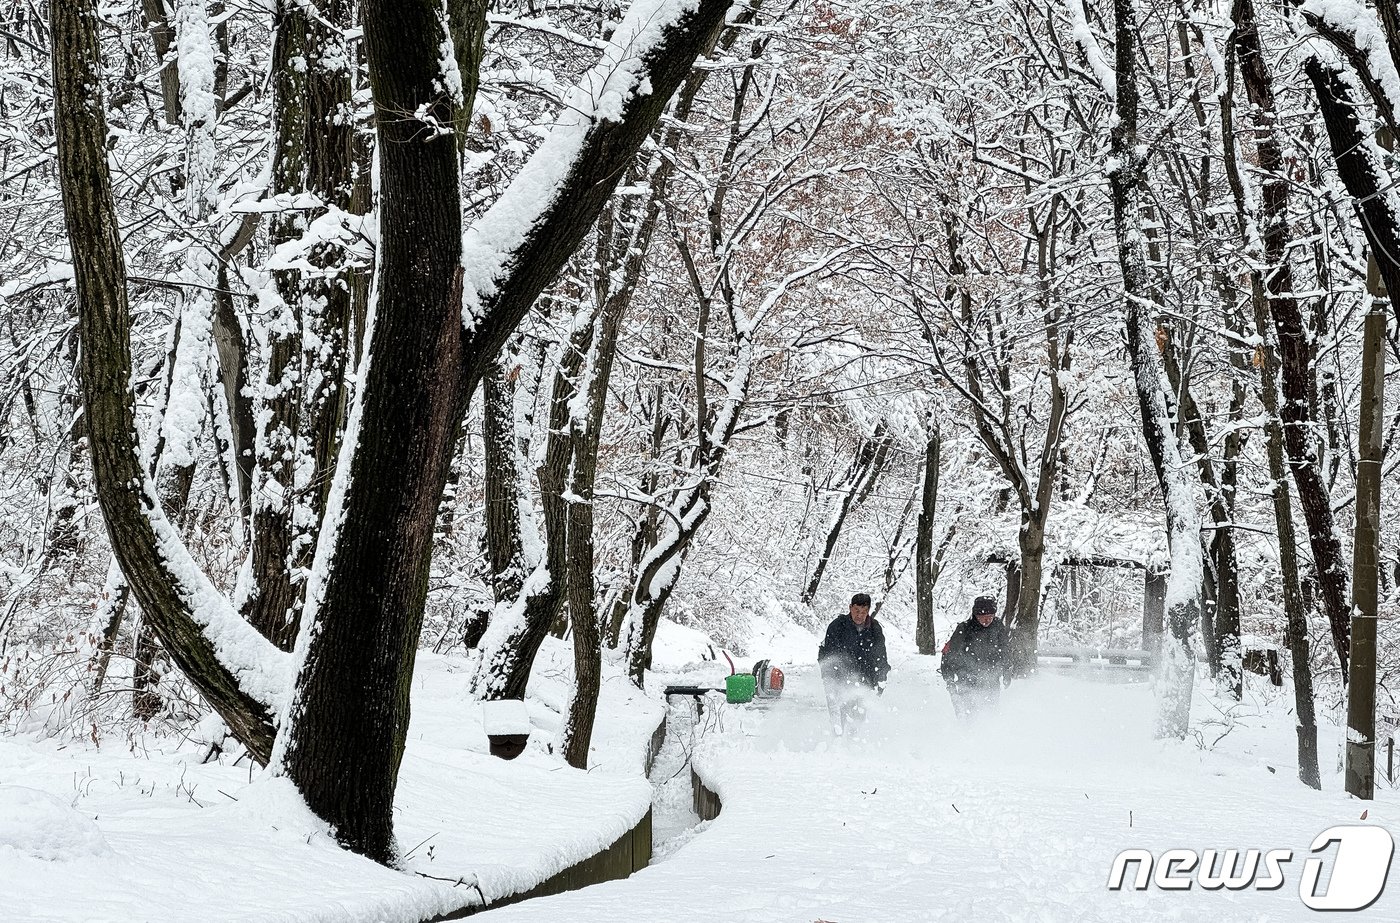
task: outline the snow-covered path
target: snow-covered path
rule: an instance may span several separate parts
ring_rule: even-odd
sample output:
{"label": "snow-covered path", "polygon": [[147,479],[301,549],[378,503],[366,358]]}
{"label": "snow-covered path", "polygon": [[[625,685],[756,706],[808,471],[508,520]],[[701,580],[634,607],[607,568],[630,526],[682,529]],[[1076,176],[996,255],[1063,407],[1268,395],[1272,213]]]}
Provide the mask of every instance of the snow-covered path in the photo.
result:
{"label": "snow-covered path", "polygon": [[[890,692],[876,704],[862,740],[832,740],[813,673],[795,675],[785,698],[775,708],[725,707],[693,746],[693,765],[723,800],[723,813],[658,862],[630,879],[488,912],[490,920],[814,921],[978,921],[1300,920],[1317,918],[1299,899],[1298,884],[1312,838],[1333,825],[1355,823],[1369,807],[1368,821],[1392,829],[1397,802],[1387,786],[1369,806],[1348,800],[1330,773],[1320,794],[1296,782],[1293,731],[1283,698],[1244,705],[1228,718],[1199,696],[1192,726],[1203,728],[1204,740],[1165,744],[1151,740],[1152,701],[1148,688],[1046,676],[1012,687],[999,714],[974,727],[959,726],[927,661],[913,657],[892,675]],[[1114,855],[1133,846],[1159,855],[1168,848],[1294,850],[1281,890],[1110,892],[1105,885]],[[1353,919],[1400,919],[1400,885]],[[1337,741],[1324,738],[1323,763],[1331,769]]]}

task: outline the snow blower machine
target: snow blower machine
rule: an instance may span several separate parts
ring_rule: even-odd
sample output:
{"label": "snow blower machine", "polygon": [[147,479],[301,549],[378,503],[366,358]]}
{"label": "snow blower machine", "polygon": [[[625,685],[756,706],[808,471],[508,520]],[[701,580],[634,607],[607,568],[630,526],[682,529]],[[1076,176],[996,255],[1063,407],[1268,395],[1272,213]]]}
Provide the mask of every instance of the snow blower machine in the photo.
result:
{"label": "snow blower machine", "polygon": [[750,673],[738,673],[726,652],[725,658],[730,661],[732,675],[726,676],[725,687],[693,686],[667,686],[664,695],[688,695],[699,697],[711,692],[724,692],[728,703],[771,702],[781,696],[784,684],[784,672],[779,668],[771,665],[768,659],[758,661]]}

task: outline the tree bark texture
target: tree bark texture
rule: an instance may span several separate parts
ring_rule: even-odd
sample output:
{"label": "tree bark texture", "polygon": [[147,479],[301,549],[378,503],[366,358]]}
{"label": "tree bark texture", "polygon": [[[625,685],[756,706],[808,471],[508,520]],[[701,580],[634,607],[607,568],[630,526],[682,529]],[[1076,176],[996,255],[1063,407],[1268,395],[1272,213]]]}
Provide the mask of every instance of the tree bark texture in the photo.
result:
{"label": "tree bark texture", "polygon": [[1359,440],[1360,454],[1356,483],[1356,524],[1354,544],[1354,604],[1352,616],[1353,653],[1348,691],[1345,785],[1348,794],[1366,800],[1374,799],[1376,730],[1375,719],[1377,666],[1376,657],[1376,627],[1378,612],[1378,568],[1381,551],[1381,485],[1383,460],[1385,348],[1386,319],[1383,302],[1376,300],[1365,319],[1360,400]]}
{"label": "tree bark texture", "polygon": [[[1292,273],[1288,256],[1291,234],[1288,218],[1288,180],[1284,173],[1284,153],[1274,130],[1275,110],[1271,76],[1260,50],[1257,28],[1237,30],[1235,38],[1241,74],[1256,117],[1254,138],[1261,171],[1259,230],[1268,269],[1264,281],[1281,359],[1282,385],[1281,421],[1290,465],[1305,517],[1324,604],[1344,672],[1347,655],[1347,580],[1329,495],[1321,474],[1316,441],[1309,409],[1308,391],[1313,375],[1308,334],[1293,289]],[[1253,24],[1252,7],[1241,17]]]}
{"label": "tree bark texture", "polygon": [[921,506],[917,524],[915,577],[916,583],[916,644],[920,654],[931,655],[938,653],[934,621],[933,592],[936,578],[933,529],[936,509],[941,452],[941,432],[933,425],[928,438],[925,453]]}
{"label": "tree bark texture", "polygon": [[[526,558],[522,528],[536,529],[535,523],[522,521],[521,504],[529,500],[520,495],[526,486],[514,418],[513,385],[499,368],[484,379],[483,439],[486,457],[487,549],[496,609],[520,607],[520,616],[499,628],[506,633],[493,644],[485,644],[472,691],[483,699],[523,699],[534,659],[562,603],[567,579],[565,544],[567,523],[562,519],[559,495],[568,459],[558,460],[558,449],[567,439],[567,434],[551,426],[546,453],[564,466],[552,480],[548,461],[539,474],[543,504],[546,511],[545,560],[537,563]],[[526,590],[526,583],[534,570],[542,565],[547,569],[547,580]],[[557,402],[561,410],[568,403]]]}
{"label": "tree bark texture", "polygon": [[[324,512],[339,438],[350,315],[350,292],[339,246],[321,242],[307,256],[314,269],[274,269],[279,301],[268,334],[269,370],[262,389],[253,547],[252,581],[242,608],[246,618],[282,649],[291,650],[299,628],[305,570],[310,567],[316,532]],[[332,26],[348,24],[349,6],[336,0],[322,0],[313,17],[298,0],[283,0],[277,11],[273,58],[275,139],[272,192],[287,197],[310,195],[322,204],[312,209],[280,212],[273,218],[271,240],[274,247],[298,240],[313,220],[331,210],[348,211],[351,205],[353,124],[344,116],[351,106],[351,86],[344,44],[332,35]],[[310,470],[309,482],[298,483],[298,470]]]}
{"label": "tree bark texture", "polygon": [[160,73],[163,110],[167,125],[178,126],[182,121],[181,114],[179,64],[176,56],[171,52],[176,33],[169,21],[169,17],[163,0],[142,0],[142,7],[147,26],[157,58],[163,63]]}
{"label": "tree bark texture", "polygon": [[148,621],[176,663],[255,758],[264,763],[271,754],[273,731],[270,704],[251,695],[217,652],[205,630],[207,615],[196,618],[196,606],[215,605],[216,592],[195,568],[155,500],[135,439],[135,397],[131,390],[130,313],[127,300],[126,273],[105,150],[108,132],[103,107],[96,5],[92,0],[76,0],[51,6],[58,161],[67,230],[73,250],[86,254],[75,266],[81,352],[81,376],[97,492],[115,556]]}
{"label": "tree bark texture", "polygon": [[[1285,442],[1280,422],[1279,359],[1268,334],[1270,330],[1267,291],[1262,270],[1251,270],[1251,300],[1255,332],[1262,340],[1259,358],[1260,396],[1266,412],[1265,436],[1282,582],[1282,592],[1286,624],[1285,643],[1289,649],[1294,687],[1299,773],[1300,781],[1316,790],[1321,788],[1317,746],[1317,732],[1306,613],[1308,608],[1301,589],[1291,501],[1287,476]],[[1233,113],[1234,80],[1240,48],[1253,47],[1257,56],[1258,38],[1252,3],[1247,0],[1237,0],[1233,11],[1237,40],[1226,49],[1227,90],[1222,99],[1221,113],[1225,171],[1235,202],[1238,223],[1247,238],[1258,223],[1250,212],[1249,202],[1257,198],[1248,194],[1239,164]],[[1259,62],[1254,63],[1254,79],[1264,79],[1271,93],[1272,74]],[[1250,244],[1257,265],[1264,248],[1256,233]]]}
{"label": "tree bark texture", "polygon": [[[628,98],[615,119],[596,119],[584,129],[579,148],[548,202],[520,237],[499,241],[470,237],[473,246],[509,246],[509,257],[484,276],[473,275],[465,303],[457,147],[435,127],[453,123],[452,100],[441,95],[437,56],[446,36],[438,4],[379,0],[363,5],[364,43],[376,108],[380,147],[380,215],[377,300],[351,426],[339,460],[331,502],[337,516],[327,520],[317,558],[326,568],[308,590],[306,646],[286,740],[284,767],[315,813],[333,825],[342,844],[383,863],[396,860],[390,809],[409,719],[409,686],[422,619],[434,525],[458,430],[471,394],[529,307],[576,249],[699,52],[717,34],[728,0],[704,0],[663,32],[637,63],[653,92]],[[509,190],[477,227],[492,234],[495,208],[517,212],[521,204]]]}
{"label": "tree bark texture", "polygon": [[1192,638],[1198,623],[1202,566],[1198,518],[1195,511],[1194,484],[1180,456],[1166,378],[1157,342],[1156,303],[1148,276],[1142,224],[1146,158],[1138,133],[1138,97],[1136,66],[1138,24],[1133,0],[1114,0],[1115,28],[1116,119],[1110,129],[1110,153],[1115,165],[1107,174],[1126,303],[1127,344],[1133,368],[1144,437],[1163,496],[1172,568],[1168,581],[1164,632],[1158,676],[1159,711],[1156,732],[1159,737],[1184,737],[1188,729],[1195,668]]}

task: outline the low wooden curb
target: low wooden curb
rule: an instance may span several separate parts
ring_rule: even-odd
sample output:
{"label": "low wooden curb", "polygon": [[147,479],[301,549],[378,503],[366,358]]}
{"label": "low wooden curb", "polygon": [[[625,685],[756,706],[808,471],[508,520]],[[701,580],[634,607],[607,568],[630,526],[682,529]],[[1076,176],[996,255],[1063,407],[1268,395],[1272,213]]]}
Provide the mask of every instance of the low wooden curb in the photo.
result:
{"label": "low wooden curb", "polygon": [[[469,917],[481,912],[531,899],[579,889],[611,880],[623,879],[648,865],[652,854],[652,812],[650,808],[636,825],[607,848],[569,867],[527,890],[501,897],[492,902],[467,907],[431,918],[423,923],[444,923]],[[664,718],[649,741],[645,764],[648,774],[665,740],[668,723]],[[718,813],[718,799],[714,798],[715,812]]]}

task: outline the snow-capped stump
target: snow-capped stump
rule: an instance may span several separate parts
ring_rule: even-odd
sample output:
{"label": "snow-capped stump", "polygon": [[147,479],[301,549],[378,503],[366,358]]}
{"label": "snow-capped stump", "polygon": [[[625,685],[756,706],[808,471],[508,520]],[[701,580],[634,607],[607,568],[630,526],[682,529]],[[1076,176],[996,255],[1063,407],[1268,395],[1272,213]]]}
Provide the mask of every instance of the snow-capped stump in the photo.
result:
{"label": "snow-capped stump", "polygon": [[507,699],[483,702],[483,725],[490,744],[490,754],[505,759],[514,759],[524,750],[530,733],[530,722],[526,705],[522,700]]}
{"label": "snow-capped stump", "polygon": [[12,849],[21,856],[49,861],[61,861],[110,855],[112,851],[95,823],[59,799],[45,792],[17,785],[0,785],[0,854]]}

